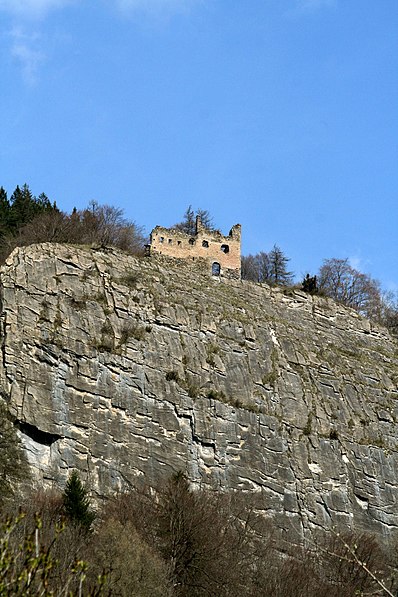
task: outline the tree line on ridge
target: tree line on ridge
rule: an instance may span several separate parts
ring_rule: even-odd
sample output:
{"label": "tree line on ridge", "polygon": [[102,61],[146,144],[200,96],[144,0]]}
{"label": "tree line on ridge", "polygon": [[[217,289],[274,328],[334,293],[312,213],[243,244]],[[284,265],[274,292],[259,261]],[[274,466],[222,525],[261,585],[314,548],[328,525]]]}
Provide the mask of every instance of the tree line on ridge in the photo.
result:
{"label": "tree line on ridge", "polygon": [[[74,209],[70,214],[63,212],[43,193],[37,197],[33,195],[27,184],[21,187],[17,186],[9,199],[4,188],[0,186],[0,263],[2,263],[15,247],[44,242],[52,242],[106,246],[113,246],[137,256],[143,255],[146,238],[143,227],[123,217],[123,210],[109,205],[100,205],[92,200],[87,207],[81,210]],[[295,286],[311,294],[317,294],[331,298],[338,302],[354,309],[363,315],[387,327],[392,334],[398,335],[398,293],[383,292],[377,280],[351,266],[348,259],[333,258],[324,260],[318,272],[314,275],[306,274],[301,282],[295,284],[293,271],[289,271],[288,264],[290,260],[276,243],[269,252],[262,251],[254,255],[242,256],[241,267],[242,279],[274,286]],[[203,227],[214,231],[213,219],[209,211],[201,209],[194,210],[190,204],[181,220],[173,227],[189,234],[195,234],[196,216],[200,216]]]}

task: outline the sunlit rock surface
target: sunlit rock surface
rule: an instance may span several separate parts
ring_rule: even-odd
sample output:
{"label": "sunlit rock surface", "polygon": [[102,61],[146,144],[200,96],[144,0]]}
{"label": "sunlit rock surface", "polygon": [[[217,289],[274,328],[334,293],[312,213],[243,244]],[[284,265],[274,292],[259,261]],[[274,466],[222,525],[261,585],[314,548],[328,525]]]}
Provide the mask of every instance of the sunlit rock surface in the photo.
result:
{"label": "sunlit rock surface", "polygon": [[1,311],[2,357],[0,365],[0,387],[17,421],[36,479],[62,485],[72,468],[78,468],[95,493],[101,496],[143,480],[151,484],[181,469],[194,484],[256,491],[259,506],[282,527],[300,535],[315,528],[341,525],[374,531],[391,539],[398,526],[397,484],[398,344],[383,328],[377,327],[350,310],[325,299],[249,283],[212,279],[200,265],[173,260],[135,259],[118,252],[45,244],[15,250],[1,270]]}

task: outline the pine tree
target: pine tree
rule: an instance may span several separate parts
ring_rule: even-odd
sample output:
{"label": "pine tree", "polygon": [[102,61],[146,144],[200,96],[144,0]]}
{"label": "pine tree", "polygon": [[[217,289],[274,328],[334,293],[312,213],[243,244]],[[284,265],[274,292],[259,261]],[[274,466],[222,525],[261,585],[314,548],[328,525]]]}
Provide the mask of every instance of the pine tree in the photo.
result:
{"label": "pine tree", "polygon": [[55,203],[52,205],[47,196],[43,193],[37,198],[32,193],[28,185],[24,184],[21,189],[18,185],[10,199],[9,222],[10,231],[14,233],[22,226],[33,220],[38,215],[45,212],[59,211]]}
{"label": "pine tree", "polygon": [[184,214],[183,220],[175,225],[175,228],[187,234],[194,235],[196,230],[195,214],[190,204]]}
{"label": "pine tree", "polygon": [[198,209],[196,213],[196,215],[200,217],[202,225],[202,226],[208,230],[214,230],[213,219],[209,211],[209,210]]}
{"label": "pine tree", "polygon": [[4,236],[8,231],[9,227],[10,209],[10,203],[7,196],[7,193],[3,187],[0,187],[0,237]]}
{"label": "pine tree", "polygon": [[91,526],[95,518],[95,514],[90,508],[87,492],[81,481],[77,471],[72,471],[67,481],[63,495],[63,505],[66,516],[75,524],[82,527],[85,531],[91,531]]}
{"label": "pine tree", "polygon": [[271,284],[278,285],[288,285],[292,283],[293,277],[293,273],[287,270],[287,264],[289,260],[278,246],[274,245],[273,249],[268,253],[269,263],[269,280]]}

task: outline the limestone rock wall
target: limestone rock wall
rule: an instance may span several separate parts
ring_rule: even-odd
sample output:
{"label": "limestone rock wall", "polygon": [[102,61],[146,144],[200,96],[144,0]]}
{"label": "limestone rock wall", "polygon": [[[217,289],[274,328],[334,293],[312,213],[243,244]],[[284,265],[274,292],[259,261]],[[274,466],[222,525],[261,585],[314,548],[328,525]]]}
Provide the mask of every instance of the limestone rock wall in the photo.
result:
{"label": "limestone rock wall", "polygon": [[283,291],[245,282],[213,280],[207,273],[180,261],[144,258],[139,260],[120,253],[48,244],[16,249],[2,269],[0,280],[2,355],[0,363],[0,389],[15,416],[36,477],[47,482],[63,483],[71,468],[78,468],[99,496],[143,480],[153,483],[177,470],[185,471],[193,483],[257,492],[259,507],[278,521],[279,526],[302,534],[311,529],[338,524],[371,530],[391,539],[398,527],[397,487],[398,345],[386,331],[333,302],[296,291]]}

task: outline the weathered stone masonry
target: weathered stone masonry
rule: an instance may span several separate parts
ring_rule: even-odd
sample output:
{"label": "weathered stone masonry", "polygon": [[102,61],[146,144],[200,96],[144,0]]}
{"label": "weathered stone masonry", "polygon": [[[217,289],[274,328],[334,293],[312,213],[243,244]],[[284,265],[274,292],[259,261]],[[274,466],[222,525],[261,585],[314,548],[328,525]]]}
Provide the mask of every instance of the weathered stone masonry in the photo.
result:
{"label": "weathered stone masonry", "polygon": [[176,229],[157,226],[152,230],[150,237],[150,243],[147,247],[147,251],[150,256],[161,255],[188,260],[205,259],[209,264],[209,269],[214,276],[223,276],[240,279],[241,267],[241,224],[234,225],[227,236],[223,236],[219,230],[212,231],[204,227],[199,216],[196,219],[196,230],[193,236]]}

